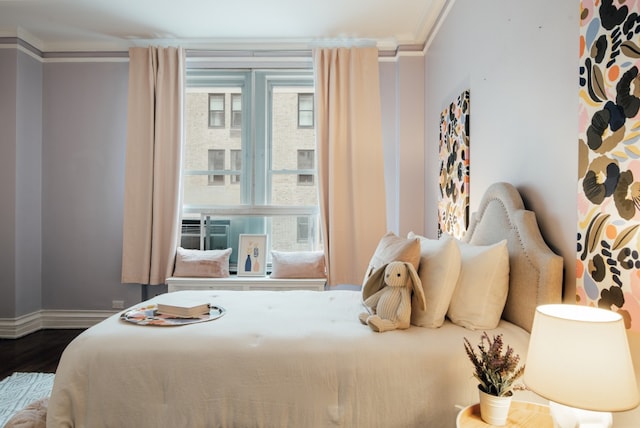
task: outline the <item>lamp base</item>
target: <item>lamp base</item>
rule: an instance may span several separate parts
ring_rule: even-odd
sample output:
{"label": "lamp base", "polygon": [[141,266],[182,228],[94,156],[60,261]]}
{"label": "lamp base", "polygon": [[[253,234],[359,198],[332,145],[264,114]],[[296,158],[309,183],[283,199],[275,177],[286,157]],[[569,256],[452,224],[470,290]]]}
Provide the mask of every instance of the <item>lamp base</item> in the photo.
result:
{"label": "lamp base", "polygon": [[549,405],[555,428],[612,428],[612,414],[609,412],[598,412],[579,409],[549,401]]}

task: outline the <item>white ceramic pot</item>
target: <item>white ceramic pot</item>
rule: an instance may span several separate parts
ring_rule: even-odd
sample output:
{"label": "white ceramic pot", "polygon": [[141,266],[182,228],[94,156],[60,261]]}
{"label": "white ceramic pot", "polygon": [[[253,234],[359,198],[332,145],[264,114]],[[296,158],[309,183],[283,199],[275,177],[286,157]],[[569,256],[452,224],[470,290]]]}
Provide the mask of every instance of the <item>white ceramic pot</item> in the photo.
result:
{"label": "white ceramic pot", "polygon": [[491,425],[498,426],[502,426],[506,424],[512,397],[510,396],[506,396],[500,397],[488,394],[479,389],[478,388],[480,399],[480,411],[482,420]]}

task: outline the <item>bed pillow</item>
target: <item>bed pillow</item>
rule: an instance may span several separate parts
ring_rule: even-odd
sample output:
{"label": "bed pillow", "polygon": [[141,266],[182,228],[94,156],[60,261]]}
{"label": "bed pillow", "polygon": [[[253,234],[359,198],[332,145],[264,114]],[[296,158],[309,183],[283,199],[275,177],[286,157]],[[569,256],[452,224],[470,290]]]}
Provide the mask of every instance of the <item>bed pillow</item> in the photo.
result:
{"label": "bed pillow", "polygon": [[420,260],[420,244],[417,238],[411,239],[399,237],[392,232],[388,232],[380,240],[366,270],[363,282],[363,287],[370,275],[377,269],[393,261],[399,261],[411,263],[417,272]]}
{"label": "bed pillow", "polygon": [[178,277],[199,277],[222,278],[229,277],[229,260],[232,249],[230,248],[223,250],[199,250],[185,249],[180,246],[177,250],[175,266],[173,276]]}
{"label": "bed pillow", "polygon": [[452,322],[461,326],[471,329],[493,329],[498,325],[506,302],[509,284],[509,259],[507,241],[503,240],[496,244],[485,246],[478,246],[456,241],[460,250],[462,262],[460,274],[448,310],[447,315]]}
{"label": "bed pillow", "polygon": [[292,252],[272,251],[272,265],[271,278],[323,278],[326,276],[325,269],[325,261],[324,252],[320,251],[304,251]]}
{"label": "bed pillow", "polygon": [[442,326],[449,307],[452,296],[455,290],[461,267],[461,255],[458,246],[453,238],[445,235],[439,240],[429,239],[409,232],[408,239],[418,238],[420,245],[420,261],[418,271],[418,275],[421,281],[426,301],[426,310],[422,310],[416,297],[412,298],[411,324],[422,327],[437,328]]}

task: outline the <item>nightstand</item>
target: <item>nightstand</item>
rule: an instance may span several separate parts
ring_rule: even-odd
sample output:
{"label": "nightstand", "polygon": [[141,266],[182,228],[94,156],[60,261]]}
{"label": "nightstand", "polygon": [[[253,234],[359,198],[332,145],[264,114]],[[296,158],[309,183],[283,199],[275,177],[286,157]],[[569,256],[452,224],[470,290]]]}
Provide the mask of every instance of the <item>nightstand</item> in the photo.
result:
{"label": "nightstand", "polygon": [[[553,428],[553,421],[548,406],[531,402],[517,401],[512,401],[505,427],[536,428]],[[482,420],[480,414],[480,404],[475,404],[466,407],[459,412],[456,421],[456,428],[482,428],[493,427]]]}

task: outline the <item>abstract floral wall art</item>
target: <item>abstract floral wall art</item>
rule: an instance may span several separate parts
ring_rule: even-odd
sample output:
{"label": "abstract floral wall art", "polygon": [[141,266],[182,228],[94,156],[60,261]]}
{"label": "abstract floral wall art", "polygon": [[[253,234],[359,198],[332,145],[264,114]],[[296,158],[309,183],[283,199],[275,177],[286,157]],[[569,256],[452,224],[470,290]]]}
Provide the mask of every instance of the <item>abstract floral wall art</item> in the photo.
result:
{"label": "abstract floral wall art", "polygon": [[470,91],[466,90],[441,113],[440,124],[440,142],[439,146],[440,166],[438,213],[438,237],[445,233],[461,239],[467,229],[469,217],[469,123]]}
{"label": "abstract floral wall art", "polygon": [[638,1],[582,0],[581,5],[580,42],[578,203],[577,264],[576,298],[578,303],[614,310],[622,315],[628,329],[640,331],[640,117],[640,21]]}

